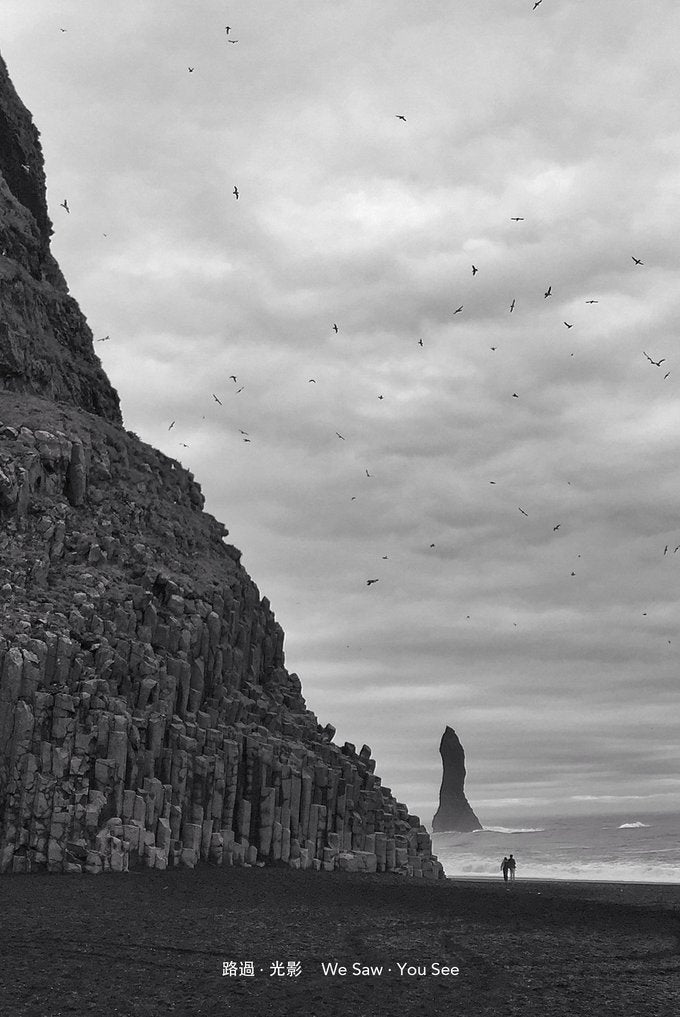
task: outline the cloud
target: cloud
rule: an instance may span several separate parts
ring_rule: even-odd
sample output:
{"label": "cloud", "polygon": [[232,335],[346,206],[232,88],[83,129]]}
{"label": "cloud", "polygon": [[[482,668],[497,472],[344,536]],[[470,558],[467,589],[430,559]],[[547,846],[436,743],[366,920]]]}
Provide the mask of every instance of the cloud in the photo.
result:
{"label": "cloud", "polygon": [[[669,1],[644,10],[608,1],[587,5],[468,5],[452,14],[449,4],[316,5],[312,19],[295,4],[237,6],[228,14],[239,44],[226,44],[223,5],[181,6],[63,2],[58,16],[46,0],[27,5],[9,0],[0,16],[9,71],[42,132],[55,229],[54,251],[96,335],[111,334],[112,341],[96,348],[121,395],[126,426],[190,467],[287,632],[287,664],[301,675],[308,704],[346,740],[370,743],[385,783],[429,819],[440,785],[439,738],[447,722],[456,728],[468,754],[471,797],[511,821],[515,807],[557,811],[634,793],[651,800],[676,761],[677,579],[680,362],[673,353],[680,301],[673,278],[678,258],[675,98],[667,83],[677,55],[678,25]],[[65,194],[73,215],[57,215]],[[677,786],[662,801],[677,806]]]}

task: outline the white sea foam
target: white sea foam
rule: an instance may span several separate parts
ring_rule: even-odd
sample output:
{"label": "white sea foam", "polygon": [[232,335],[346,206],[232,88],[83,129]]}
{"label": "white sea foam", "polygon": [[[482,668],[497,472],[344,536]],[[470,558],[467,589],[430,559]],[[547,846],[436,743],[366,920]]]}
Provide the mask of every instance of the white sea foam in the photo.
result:
{"label": "white sea foam", "polygon": [[508,828],[497,826],[487,826],[482,829],[473,831],[475,833],[490,833],[513,834],[536,833],[545,832],[545,828]]}
{"label": "white sea foam", "polygon": [[650,824],[647,824],[639,821],[635,821],[637,822],[624,823],[619,826],[618,829],[649,828]]}

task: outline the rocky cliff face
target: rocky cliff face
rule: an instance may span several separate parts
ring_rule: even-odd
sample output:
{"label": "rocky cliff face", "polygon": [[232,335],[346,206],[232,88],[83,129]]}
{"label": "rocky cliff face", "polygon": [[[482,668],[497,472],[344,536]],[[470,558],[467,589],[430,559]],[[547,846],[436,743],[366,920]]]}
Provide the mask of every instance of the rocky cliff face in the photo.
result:
{"label": "rocky cliff face", "polygon": [[285,669],[282,632],[268,604],[240,564],[240,552],[226,542],[227,530],[204,510],[201,490],[190,473],[122,428],[117,397],[92,349],[91,334],[50,253],[42,162],[37,133],[0,64],[0,466],[0,872],[95,872],[145,866],[284,862],[296,868],[391,870],[435,878],[443,874],[425,829],[379,780],[369,747],[339,746],[306,707],[298,677]]}
{"label": "rocky cliff face", "polygon": [[433,833],[449,831],[467,832],[483,828],[464,795],[464,784],[466,775],[464,750],[454,730],[447,726],[441,740],[440,749],[443,766],[443,773],[438,810],[433,819],[432,827]]}

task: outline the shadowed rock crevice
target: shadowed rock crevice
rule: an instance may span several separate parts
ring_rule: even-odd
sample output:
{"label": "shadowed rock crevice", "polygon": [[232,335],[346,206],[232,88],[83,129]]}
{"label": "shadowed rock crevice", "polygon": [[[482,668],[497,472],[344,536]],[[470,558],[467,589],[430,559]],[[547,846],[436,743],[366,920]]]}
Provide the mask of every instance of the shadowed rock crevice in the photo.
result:
{"label": "shadowed rock crevice", "polygon": [[380,782],[369,746],[335,745],[332,725],[322,726],[306,705],[298,676],[286,670],[281,626],[241,563],[241,553],[226,541],[228,530],[204,510],[204,497],[191,472],[122,429],[117,396],[92,349],[92,335],[49,250],[50,231],[38,134],[0,64],[0,619],[0,872],[88,872],[174,865],[284,863],[296,868],[390,871],[437,879],[442,873],[425,828]]}

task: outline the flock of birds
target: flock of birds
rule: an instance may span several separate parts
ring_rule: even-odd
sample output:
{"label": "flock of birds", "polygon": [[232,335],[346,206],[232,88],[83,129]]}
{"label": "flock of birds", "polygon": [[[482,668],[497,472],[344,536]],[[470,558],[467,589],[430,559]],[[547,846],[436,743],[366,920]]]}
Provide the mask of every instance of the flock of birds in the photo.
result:
{"label": "flock of birds", "polygon": [[[660,368],[666,362],[666,358],[655,359],[645,351],[641,351],[652,367]],[[252,439],[248,431],[238,428],[243,443],[250,443]],[[235,44],[240,40],[230,37],[231,26],[226,26],[225,31],[228,43]],[[551,283],[543,292],[544,301],[553,298]],[[525,216],[514,215],[509,217],[510,221],[516,224],[525,222]],[[636,267],[645,267],[641,258],[631,254],[631,259]],[[463,314],[465,305],[461,304],[451,311],[452,316]],[[380,581],[380,577],[365,579],[366,586],[370,587]],[[518,302],[514,296],[509,305],[509,313],[514,313]],[[238,186],[234,184],[232,193],[235,200],[240,200],[240,192]],[[475,264],[471,264],[471,273],[474,279],[481,269]],[[60,205],[69,215],[71,211],[66,197]],[[401,122],[407,123],[406,114],[400,113],[393,116]],[[563,325],[570,331],[574,326],[574,321],[563,320]],[[216,404],[223,406],[222,399],[215,393],[211,393]],[[338,322],[333,322],[331,326],[333,332],[338,335],[340,328]],[[584,302],[590,306],[599,303],[598,299],[590,298]],[[523,517],[528,518],[529,514],[523,507],[517,506]],[[542,4],[543,0],[536,0],[532,7],[533,12]],[[347,439],[341,432],[335,431],[337,438],[343,442]],[[553,532],[557,534],[563,524],[558,523],[553,526]],[[231,375],[229,379],[237,387],[238,383],[237,376]],[[101,342],[109,341],[111,336],[107,334],[97,341]],[[244,391],[244,385],[234,389],[235,395]],[[419,338],[416,343],[420,348],[424,347],[423,339]],[[172,430],[177,422],[174,418],[167,429]],[[196,66],[188,66],[188,73],[194,73]],[[663,376],[665,381],[670,375],[671,371],[666,371]],[[309,378],[307,383],[316,384],[316,378]],[[512,398],[519,399],[519,393],[513,391]],[[662,554],[668,555],[669,546],[667,544]],[[489,349],[495,353],[499,347],[493,345]],[[189,448],[188,443],[180,442],[180,447]],[[673,554],[677,553],[680,549],[680,544],[674,548]],[[371,478],[372,474],[365,468],[366,477]],[[436,546],[433,541],[429,546],[433,550]],[[577,574],[572,569],[570,574],[573,578]],[[389,555],[383,555],[382,560],[388,560]],[[383,394],[379,394],[377,398],[383,400]],[[356,496],[352,496],[352,501],[356,501]],[[489,484],[496,485],[493,479]],[[23,167],[28,173],[28,166]],[[65,32],[63,27],[60,31]]]}

